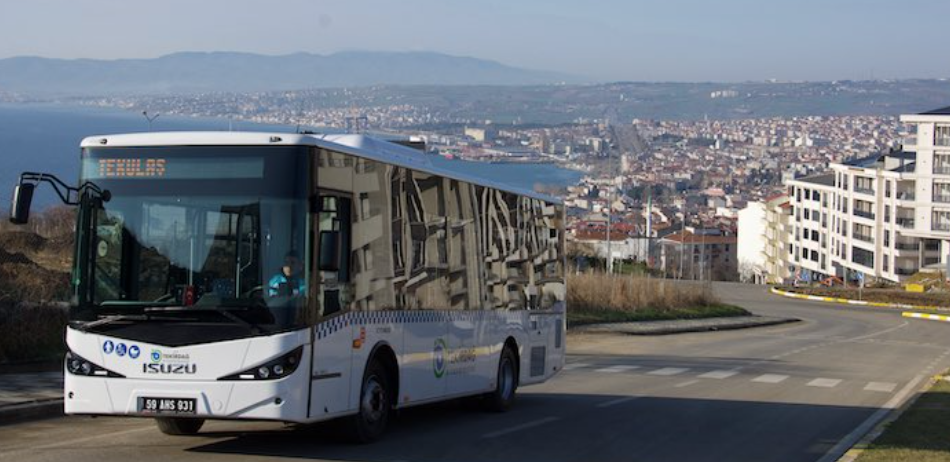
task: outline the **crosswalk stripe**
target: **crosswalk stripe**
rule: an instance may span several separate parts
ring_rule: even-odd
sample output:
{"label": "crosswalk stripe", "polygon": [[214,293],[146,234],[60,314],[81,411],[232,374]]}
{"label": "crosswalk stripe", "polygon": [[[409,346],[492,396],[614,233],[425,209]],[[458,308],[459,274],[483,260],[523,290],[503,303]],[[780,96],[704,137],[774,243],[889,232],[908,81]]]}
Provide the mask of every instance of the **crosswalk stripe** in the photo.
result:
{"label": "crosswalk stripe", "polygon": [[705,373],[698,376],[699,378],[718,379],[725,379],[733,376],[739,373],[738,371],[732,370],[718,370]]}
{"label": "crosswalk stripe", "polygon": [[618,373],[636,369],[640,366],[628,365],[617,365],[598,369],[594,370],[597,372],[608,373]]}
{"label": "crosswalk stripe", "polygon": [[836,386],[843,381],[839,379],[817,378],[805,384],[808,386],[816,387],[831,388]]}
{"label": "crosswalk stripe", "polygon": [[764,374],[753,379],[752,380],[753,382],[762,383],[776,384],[781,382],[789,378],[789,375],[769,374]]}
{"label": "crosswalk stripe", "polygon": [[897,385],[896,383],[882,382],[871,382],[863,388],[866,391],[882,392],[889,393],[895,389]]}
{"label": "crosswalk stripe", "polygon": [[689,370],[690,369],[684,368],[679,368],[670,367],[666,368],[662,368],[648,372],[648,375],[667,376],[671,376],[680,374]]}
{"label": "crosswalk stripe", "polygon": [[561,369],[564,370],[571,370],[588,367],[592,365],[585,363],[569,363],[571,364],[567,364]]}

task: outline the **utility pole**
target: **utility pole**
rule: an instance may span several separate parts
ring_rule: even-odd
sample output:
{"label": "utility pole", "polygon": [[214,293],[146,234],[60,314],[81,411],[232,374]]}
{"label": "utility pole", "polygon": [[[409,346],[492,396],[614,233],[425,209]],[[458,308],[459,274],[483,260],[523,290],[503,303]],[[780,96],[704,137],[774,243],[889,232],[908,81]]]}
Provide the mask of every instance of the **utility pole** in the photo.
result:
{"label": "utility pole", "polygon": [[[612,201],[612,197],[614,188],[612,175],[611,175],[607,197],[607,228],[606,226],[607,252],[606,265],[608,274],[613,275],[613,258],[611,242]],[[607,163],[608,175],[611,174],[612,160],[612,151],[608,145],[608,161]]]}

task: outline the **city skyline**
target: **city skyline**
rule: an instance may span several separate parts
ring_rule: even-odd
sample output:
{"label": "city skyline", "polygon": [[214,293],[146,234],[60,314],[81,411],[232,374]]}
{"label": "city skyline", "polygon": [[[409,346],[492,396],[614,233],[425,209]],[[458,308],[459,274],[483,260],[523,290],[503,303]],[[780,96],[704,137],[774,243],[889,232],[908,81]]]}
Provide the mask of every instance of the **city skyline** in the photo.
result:
{"label": "city skyline", "polygon": [[[207,1],[197,5],[178,0],[158,4],[96,0],[77,4],[60,0],[11,4],[0,20],[0,57],[29,56],[76,59],[150,58],[181,51],[236,51],[276,55],[300,52],[328,54],[344,51],[427,51],[491,60],[516,67],[561,72],[596,81],[756,81],[760,80],[807,81],[950,77],[950,63],[932,59],[933,53],[920,44],[940,42],[941,18],[950,12],[950,4],[921,0],[903,2],[898,9],[892,2],[849,0],[827,4],[813,0],[763,5],[745,0],[731,0],[710,5],[698,0],[680,0],[662,5],[600,1],[578,5],[568,2],[484,2],[476,5],[426,0],[392,3],[376,0],[355,3],[284,0],[275,3]],[[915,14],[913,36],[895,36],[894,18],[924,11],[928,14]]]}

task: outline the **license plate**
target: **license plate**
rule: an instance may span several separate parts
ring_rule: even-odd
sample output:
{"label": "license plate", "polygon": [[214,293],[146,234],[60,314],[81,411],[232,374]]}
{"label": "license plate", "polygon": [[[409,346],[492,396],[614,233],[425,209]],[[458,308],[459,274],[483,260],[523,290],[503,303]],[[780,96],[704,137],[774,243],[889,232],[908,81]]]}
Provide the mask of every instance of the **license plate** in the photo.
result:
{"label": "license plate", "polygon": [[138,407],[140,412],[154,414],[178,414],[191,415],[196,414],[196,399],[190,398],[168,398],[138,397]]}

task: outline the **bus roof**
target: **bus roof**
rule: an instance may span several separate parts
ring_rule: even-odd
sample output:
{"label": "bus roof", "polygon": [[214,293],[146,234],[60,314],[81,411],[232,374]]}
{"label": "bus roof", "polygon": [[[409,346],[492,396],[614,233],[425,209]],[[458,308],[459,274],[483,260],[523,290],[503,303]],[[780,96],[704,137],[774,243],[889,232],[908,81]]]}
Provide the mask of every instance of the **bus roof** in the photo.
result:
{"label": "bus roof", "polygon": [[184,132],[156,132],[92,136],[84,138],[81,143],[82,148],[92,148],[166,146],[282,146],[305,145],[330,149],[355,156],[488,187],[561,205],[561,199],[478,176],[434,166],[426,154],[415,149],[377,138],[359,134],[308,134],[260,132],[185,131]]}

